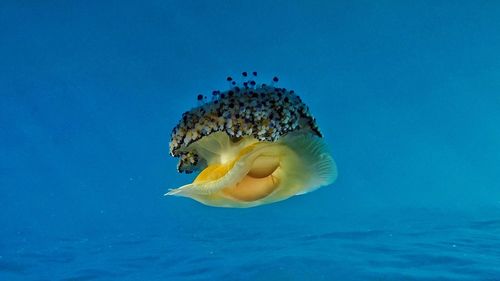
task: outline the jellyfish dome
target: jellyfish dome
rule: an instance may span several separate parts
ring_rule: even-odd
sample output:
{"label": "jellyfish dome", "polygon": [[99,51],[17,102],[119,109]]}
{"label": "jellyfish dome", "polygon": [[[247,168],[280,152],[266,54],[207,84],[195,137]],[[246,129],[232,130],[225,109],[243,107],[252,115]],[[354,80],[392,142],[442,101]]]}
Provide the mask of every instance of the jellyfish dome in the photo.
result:
{"label": "jellyfish dome", "polygon": [[[199,106],[185,112],[177,125],[173,130],[170,143],[170,155],[179,158],[177,169],[182,173],[199,172],[193,182],[172,190],[165,194],[188,197],[207,205],[219,207],[251,207],[281,201],[296,195],[307,193],[334,182],[337,176],[336,165],[328,150],[315,119],[301,99],[293,90],[277,87],[278,78],[274,77],[270,85],[258,84],[243,71],[244,83],[238,84],[229,76],[230,89],[223,91],[213,91],[210,101],[202,95],[198,95]],[[255,71],[252,76],[258,76]]]}

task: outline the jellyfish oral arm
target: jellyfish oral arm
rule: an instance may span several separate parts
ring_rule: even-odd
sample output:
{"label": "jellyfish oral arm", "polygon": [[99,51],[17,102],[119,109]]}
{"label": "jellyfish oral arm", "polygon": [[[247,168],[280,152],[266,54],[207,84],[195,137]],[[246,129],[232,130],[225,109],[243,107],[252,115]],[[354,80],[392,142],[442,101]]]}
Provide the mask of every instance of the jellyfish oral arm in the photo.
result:
{"label": "jellyfish oral arm", "polygon": [[171,190],[164,195],[183,195],[188,196],[194,194],[200,195],[205,194],[213,194],[229,186],[236,187],[244,177],[248,174],[257,179],[266,177],[276,170],[279,164],[279,158],[273,155],[274,146],[263,143],[257,143],[257,145],[249,146],[245,149],[240,149],[239,156],[230,163],[221,163],[209,165],[205,170],[200,173],[193,183],[185,185],[179,188]]}

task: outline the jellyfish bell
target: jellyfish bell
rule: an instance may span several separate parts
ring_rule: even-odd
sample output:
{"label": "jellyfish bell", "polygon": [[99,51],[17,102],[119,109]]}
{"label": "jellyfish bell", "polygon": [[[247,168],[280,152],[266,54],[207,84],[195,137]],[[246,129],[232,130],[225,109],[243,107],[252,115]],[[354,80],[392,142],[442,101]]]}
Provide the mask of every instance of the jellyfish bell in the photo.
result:
{"label": "jellyfish bell", "polygon": [[214,91],[216,97],[210,101],[184,113],[179,123],[173,130],[170,145],[170,155],[179,158],[178,171],[188,173],[199,172],[193,182],[169,191],[166,195],[171,195],[188,197],[207,205],[221,207],[251,207],[284,200],[292,196],[306,193],[334,182],[337,176],[336,165],[328,150],[314,118],[298,95],[291,91],[273,86],[258,85],[252,80],[244,83],[244,87],[234,86],[224,92]]}

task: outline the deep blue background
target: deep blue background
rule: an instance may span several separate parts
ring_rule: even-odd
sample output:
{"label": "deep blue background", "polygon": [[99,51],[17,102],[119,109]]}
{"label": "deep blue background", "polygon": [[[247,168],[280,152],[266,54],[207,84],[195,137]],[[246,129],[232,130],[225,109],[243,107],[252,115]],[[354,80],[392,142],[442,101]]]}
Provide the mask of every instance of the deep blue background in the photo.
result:
{"label": "deep blue background", "polygon": [[[304,220],[309,228],[317,215],[354,224],[358,218],[380,210],[400,216],[402,210],[438,209],[442,212],[477,212],[486,208],[498,212],[500,203],[500,3],[495,1],[111,1],[4,1],[0,1],[0,239],[6,242],[11,235],[28,235],[123,233],[154,228],[167,235],[182,227],[193,227],[205,218],[218,222],[219,227],[230,232],[235,225],[223,225],[227,218],[236,219],[241,226],[249,220],[272,225],[282,219]],[[336,183],[310,194],[267,206],[242,210],[209,208],[189,199],[162,197],[167,190],[190,181],[192,177],[176,173],[176,160],[167,155],[170,133],[184,111],[196,105],[196,93],[226,88],[225,76],[237,76],[242,70],[259,71],[260,82],[268,82],[275,74],[280,77],[279,85],[295,90],[309,106],[317,119],[339,167],[339,177]]]}

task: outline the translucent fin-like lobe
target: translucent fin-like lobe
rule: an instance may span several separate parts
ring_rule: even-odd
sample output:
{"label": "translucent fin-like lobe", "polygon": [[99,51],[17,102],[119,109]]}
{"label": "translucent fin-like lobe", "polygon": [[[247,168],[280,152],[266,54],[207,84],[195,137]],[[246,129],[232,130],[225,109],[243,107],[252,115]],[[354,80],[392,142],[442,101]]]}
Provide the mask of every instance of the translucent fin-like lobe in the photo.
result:
{"label": "translucent fin-like lobe", "polygon": [[302,165],[297,165],[303,168],[302,170],[296,172],[302,174],[307,173],[309,174],[308,187],[297,194],[297,195],[306,193],[314,190],[322,186],[328,185],[332,183],[336,180],[338,174],[336,164],[328,150],[323,138],[310,134],[296,134],[292,134],[282,139],[282,142],[292,149],[300,158]]}

